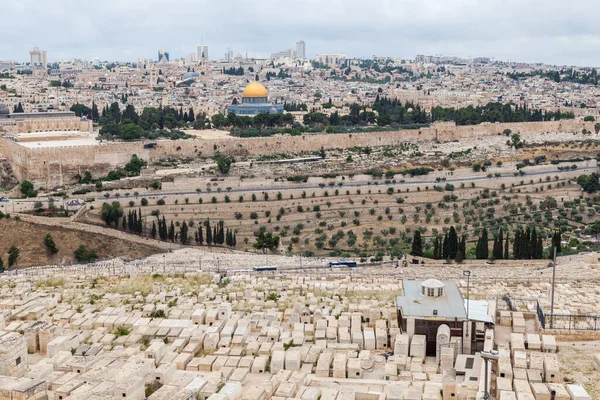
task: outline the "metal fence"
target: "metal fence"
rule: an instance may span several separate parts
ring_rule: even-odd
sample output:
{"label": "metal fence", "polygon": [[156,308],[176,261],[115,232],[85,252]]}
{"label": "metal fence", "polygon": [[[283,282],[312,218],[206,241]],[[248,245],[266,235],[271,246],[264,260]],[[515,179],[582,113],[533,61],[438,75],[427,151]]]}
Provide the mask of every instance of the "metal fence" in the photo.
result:
{"label": "metal fence", "polygon": [[497,310],[502,311],[507,310],[511,311],[530,312],[535,312],[541,327],[544,329],[548,329],[574,331],[596,331],[600,330],[600,315],[563,314],[558,314],[546,313],[538,300],[534,298],[524,298],[512,297],[507,295],[501,298],[497,298]]}

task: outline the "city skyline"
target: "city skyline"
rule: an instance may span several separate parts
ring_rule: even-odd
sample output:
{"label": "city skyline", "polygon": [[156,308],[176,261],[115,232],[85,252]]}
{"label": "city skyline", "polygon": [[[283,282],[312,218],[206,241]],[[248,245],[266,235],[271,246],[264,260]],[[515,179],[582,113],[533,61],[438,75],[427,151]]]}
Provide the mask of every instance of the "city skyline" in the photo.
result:
{"label": "city skyline", "polygon": [[[371,57],[375,55],[411,59],[417,54],[439,54],[461,57],[493,57],[500,60],[567,65],[600,66],[600,56],[594,49],[600,48],[600,36],[593,29],[593,17],[576,11],[586,4],[581,0],[575,0],[569,9],[560,8],[557,1],[500,2],[495,0],[480,5],[467,0],[429,1],[426,8],[406,2],[379,1],[367,4],[356,1],[333,1],[323,5],[316,1],[290,1],[283,10],[275,0],[251,4],[245,0],[231,1],[215,6],[206,1],[194,2],[183,0],[167,10],[162,9],[159,3],[131,1],[111,7],[111,2],[73,7],[73,0],[51,0],[41,4],[26,1],[5,5],[6,22],[2,30],[5,39],[0,46],[0,58],[23,62],[28,60],[28,51],[36,45],[48,51],[48,62],[73,58],[115,61],[133,61],[140,57],[154,59],[157,50],[163,48],[170,53],[172,59],[182,58],[194,51],[201,40],[210,47],[213,58],[221,58],[230,46],[235,53],[266,59],[271,53],[292,46],[300,39],[308,44],[307,58],[312,58],[321,53],[346,53],[350,57]],[[32,28],[25,42],[18,32],[24,24]],[[202,24],[191,18],[195,13],[202,16]],[[67,8],[73,12],[62,13]]]}

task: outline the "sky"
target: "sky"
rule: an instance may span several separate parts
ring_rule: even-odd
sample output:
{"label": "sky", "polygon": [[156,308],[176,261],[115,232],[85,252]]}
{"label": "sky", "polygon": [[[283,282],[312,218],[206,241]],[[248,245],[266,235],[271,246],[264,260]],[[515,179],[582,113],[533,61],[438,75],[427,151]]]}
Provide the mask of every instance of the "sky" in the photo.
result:
{"label": "sky", "polygon": [[417,54],[468,57],[492,57],[498,60],[545,63],[559,65],[600,66],[600,30],[596,21],[595,0],[380,0],[105,0],[101,1],[77,0],[21,0],[3,2],[0,21],[0,60],[29,61],[29,51],[36,45],[47,51],[49,62],[74,58],[116,61],[134,61],[139,57],[156,59],[158,50],[164,48],[174,58],[184,57],[195,49],[201,42],[209,46],[209,58],[221,59],[229,46],[236,53],[257,57],[268,57],[270,53],[294,47],[297,40],[305,40],[308,57],[329,53],[344,53],[351,57],[391,56],[411,59]]}

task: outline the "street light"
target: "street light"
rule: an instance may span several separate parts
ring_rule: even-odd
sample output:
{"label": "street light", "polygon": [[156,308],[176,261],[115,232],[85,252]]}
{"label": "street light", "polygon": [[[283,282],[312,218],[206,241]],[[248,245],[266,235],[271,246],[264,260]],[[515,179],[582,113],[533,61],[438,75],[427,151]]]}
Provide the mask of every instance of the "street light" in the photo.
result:
{"label": "street light", "polygon": [[493,350],[489,352],[482,351],[480,354],[485,364],[484,398],[484,400],[491,400],[488,390],[488,367],[489,361],[498,361],[500,357],[498,351]]}
{"label": "street light", "polygon": [[[466,336],[470,341],[470,322],[469,317],[470,295],[470,281],[471,271],[469,270],[464,270],[462,275],[467,277],[467,306],[466,310],[467,322],[467,329]],[[463,353],[464,351],[464,343],[463,345]],[[469,348],[470,350],[470,345]]]}

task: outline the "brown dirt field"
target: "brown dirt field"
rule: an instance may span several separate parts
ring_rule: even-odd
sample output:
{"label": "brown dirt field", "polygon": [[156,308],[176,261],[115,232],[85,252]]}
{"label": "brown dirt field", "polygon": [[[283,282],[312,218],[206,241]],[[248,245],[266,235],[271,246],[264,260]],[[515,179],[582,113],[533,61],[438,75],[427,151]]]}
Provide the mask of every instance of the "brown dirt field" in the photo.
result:
{"label": "brown dirt field", "polygon": [[[45,226],[23,221],[18,221],[13,218],[9,220],[5,219],[0,220],[0,255],[3,259],[5,268],[8,268],[8,250],[13,245],[18,246],[20,253],[16,267],[20,268],[37,265],[57,264],[62,265],[76,262],[72,253],[82,244],[98,251],[99,259],[106,259],[121,256],[130,259],[140,258],[162,251],[156,247],[123,240],[112,237],[89,232],[80,231],[53,226]],[[47,233],[51,234],[59,251],[55,256],[49,256],[43,243],[44,238]]]}

